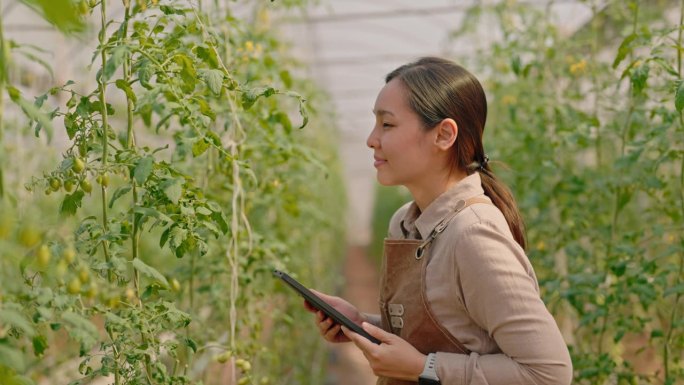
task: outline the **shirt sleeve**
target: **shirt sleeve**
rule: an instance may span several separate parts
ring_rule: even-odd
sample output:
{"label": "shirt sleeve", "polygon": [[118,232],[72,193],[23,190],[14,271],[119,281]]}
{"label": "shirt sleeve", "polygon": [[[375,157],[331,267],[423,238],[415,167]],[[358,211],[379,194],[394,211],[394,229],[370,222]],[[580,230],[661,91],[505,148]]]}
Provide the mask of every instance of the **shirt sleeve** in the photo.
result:
{"label": "shirt sleeve", "polygon": [[492,224],[479,222],[469,226],[454,244],[456,274],[464,304],[472,320],[493,338],[501,350],[498,354],[479,354],[474,352],[468,355],[437,352],[437,372],[443,385],[562,385],[572,383],[572,364],[567,347],[555,322],[539,295],[537,282],[522,248],[507,234],[503,233]]}

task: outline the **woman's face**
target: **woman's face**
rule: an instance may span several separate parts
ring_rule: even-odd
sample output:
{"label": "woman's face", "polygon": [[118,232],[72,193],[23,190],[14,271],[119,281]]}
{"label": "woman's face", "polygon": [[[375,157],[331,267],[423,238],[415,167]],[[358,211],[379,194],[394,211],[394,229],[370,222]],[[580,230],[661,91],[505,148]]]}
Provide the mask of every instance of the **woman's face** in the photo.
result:
{"label": "woman's face", "polygon": [[367,144],[374,152],[374,165],[377,170],[377,180],[383,185],[402,185],[409,187],[419,185],[433,174],[437,168],[435,163],[437,152],[434,143],[434,130],[428,131],[424,130],[419,116],[410,108],[404,84],[399,80],[395,78],[384,86],[377,97],[373,112],[376,118],[374,127],[367,139]]}

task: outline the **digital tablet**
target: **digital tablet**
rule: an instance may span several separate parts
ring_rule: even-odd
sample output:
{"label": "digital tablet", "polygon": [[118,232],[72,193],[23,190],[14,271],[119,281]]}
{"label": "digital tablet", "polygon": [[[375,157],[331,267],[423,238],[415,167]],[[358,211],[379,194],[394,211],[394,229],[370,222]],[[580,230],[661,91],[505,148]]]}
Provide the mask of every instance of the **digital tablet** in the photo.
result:
{"label": "digital tablet", "polygon": [[273,274],[284,281],[287,285],[296,291],[310,304],[315,308],[321,311],[326,315],[334,320],[338,324],[342,325],[355,332],[365,337],[376,344],[382,343],[377,339],[369,334],[358,325],[342,314],[335,309],[297,281],[284,272],[274,269]]}

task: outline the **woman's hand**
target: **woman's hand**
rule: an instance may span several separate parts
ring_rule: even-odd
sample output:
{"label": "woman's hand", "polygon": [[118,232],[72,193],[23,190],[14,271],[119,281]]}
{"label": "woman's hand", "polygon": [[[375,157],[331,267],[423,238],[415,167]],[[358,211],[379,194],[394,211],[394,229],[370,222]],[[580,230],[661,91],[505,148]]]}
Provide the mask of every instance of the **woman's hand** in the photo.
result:
{"label": "woman's hand", "polygon": [[362,325],[363,329],[371,335],[381,341],[380,345],[375,344],[366,338],[352,331],[345,327],[342,328],[343,333],[363,352],[371,367],[375,375],[380,376],[411,381],[417,381],[420,374],[422,373],[427,356],[421,353],[405,340],[398,336],[387,332],[382,329],[365,322]]}
{"label": "woman's hand", "polygon": [[[336,343],[341,342],[347,342],[351,341],[341,330],[341,325],[337,324],[334,320],[328,317],[322,312],[316,309],[309,303],[305,300],[305,306],[308,311],[316,314],[316,319],[317,325],[321,334],[327,341]],[[322,299],[331,306],[355,323],[360,324],[365,321],[364,316],[350,303],[339,297],[327,295],[314,290],[310,290],[316,295]]]}

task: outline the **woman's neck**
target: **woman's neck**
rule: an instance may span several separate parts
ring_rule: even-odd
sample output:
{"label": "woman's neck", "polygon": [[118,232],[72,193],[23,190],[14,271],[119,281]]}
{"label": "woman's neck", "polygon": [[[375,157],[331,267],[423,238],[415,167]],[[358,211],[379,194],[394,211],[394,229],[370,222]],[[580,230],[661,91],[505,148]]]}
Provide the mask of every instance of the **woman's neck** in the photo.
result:
{"label": "woman's neck", "polygon": [[460,171],[450,172],[446,174],[434,176],[432,178],[428,176],[415,185],[407,185],[406,187],[408,188],[421,212],[422,212],[439,196],[466,177],[467,173]]}

